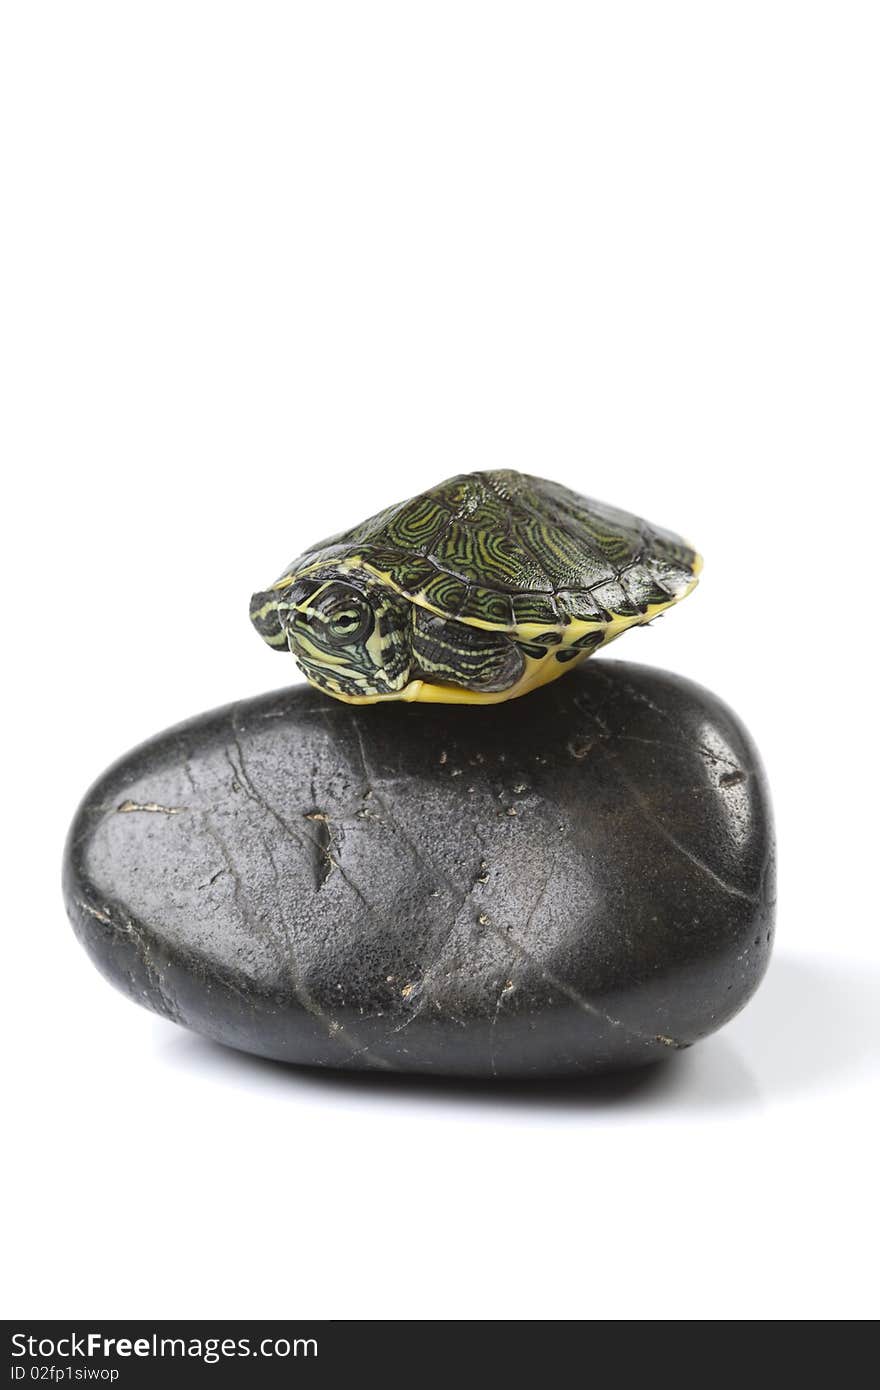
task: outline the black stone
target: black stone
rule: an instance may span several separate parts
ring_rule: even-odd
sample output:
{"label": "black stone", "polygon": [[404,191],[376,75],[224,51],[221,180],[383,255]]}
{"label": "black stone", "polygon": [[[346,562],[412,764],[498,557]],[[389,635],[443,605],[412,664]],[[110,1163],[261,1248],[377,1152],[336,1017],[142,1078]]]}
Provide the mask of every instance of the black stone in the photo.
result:
{"label": "black stone", "polygon": [[288,688],[198,717],[149,741],[114,765],[86,796],[72,825],[65,860],[65,896],[74,928],[100,970],[131,998],[209,1037],[264,1056],[303,1064],[501,1077],[593,1072],[653,1060],[713,1032],[741,1008],[760,982],[771,950],[774,854],[767,787],[753,746],[739,720],[713,695],[671,673],[595,659],[537,694],[499,706],[347,706],[305,687]]}

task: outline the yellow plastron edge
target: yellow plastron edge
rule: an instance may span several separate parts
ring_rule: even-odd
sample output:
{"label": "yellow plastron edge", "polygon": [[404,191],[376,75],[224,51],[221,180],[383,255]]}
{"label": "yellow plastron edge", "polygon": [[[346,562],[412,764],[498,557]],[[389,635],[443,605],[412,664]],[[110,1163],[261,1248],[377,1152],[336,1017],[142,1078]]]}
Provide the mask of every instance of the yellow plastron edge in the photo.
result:
{"label": "yellow plastron edge", "polygon": [[[470,705],[493,705],[520,697],[556,680],[594,653],[586,651],[565,664],[556,661],[556,653],[565,650],[587,633],[602,628],[604,646],[633,626],[643,625],[687,597],[697,585],[703,562],[697,554],[693,567],[693,579],[680,595],[665,602],[648,605],[645,612],[636,616],[617,616],[604,625],[573,619],[560,631],[564,640],[541,658],[525,657],[525,667],[522,676],[512,687],[500,692],[476,692],[457,686],[414,680],[397,692],[371,696],[349,696],[330,691],[322,691],[345,703],[363,705],[389,701],[397,701]],[[396,592],[402,593],[387,575],[360,561],[358,556],[346,562],[346,568],[366,570]],[[546,624],[525,623],[517,628],[515,635],[525,641],[549,630]],[[415,604],[442,617],[447,616],[440,610],[416,597],[403,596]],[[508,628],[476,619],[471,625],[487,630],[509,632]]]}

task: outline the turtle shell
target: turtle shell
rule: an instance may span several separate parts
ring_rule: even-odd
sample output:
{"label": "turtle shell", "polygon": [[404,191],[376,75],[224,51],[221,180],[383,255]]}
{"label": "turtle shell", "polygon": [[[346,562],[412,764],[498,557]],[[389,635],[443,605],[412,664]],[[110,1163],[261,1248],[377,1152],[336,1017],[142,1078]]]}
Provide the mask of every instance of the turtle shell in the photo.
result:
{"label": "turtle shell", "polygon": [[616,617],[636,618],[652,605],[667,605],[684,594],[700,564],[698,554],[681,538],[628,513],[577,494],[553,482],[507,470],[462,474],[383,512],[305,553],[289,567],[285,579],[327,562],[349,560],[368,566],[414,602],[459,621],[512,632],[564,626],[573,621],[606,625]]}

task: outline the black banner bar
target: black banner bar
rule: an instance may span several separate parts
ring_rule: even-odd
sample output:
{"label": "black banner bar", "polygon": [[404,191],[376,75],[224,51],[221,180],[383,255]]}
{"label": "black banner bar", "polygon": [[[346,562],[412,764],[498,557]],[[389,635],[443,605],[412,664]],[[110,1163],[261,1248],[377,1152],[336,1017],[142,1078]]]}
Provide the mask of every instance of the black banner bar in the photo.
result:
{"label": "black banner bar", "polygon": [[340,1384],[340,1375],[351,1373],[354,1384],[374,1376],[387,1386],[422,1379],[427,1364],[435,1376],[457,1376],[491,1364],[494,1378],[507,1367],[519,1374],[544,1372],[563,1354],[582,1344],[583,1333],[577,1324],[389,1321],[171,1321],[79,1319],[74,1321],[8,1320],[4,1322],[7,1355],[6,1382],[8,1386],[114,1386],[121,1390],[180,1384],[194,1387],[232,1385],[252,1386]]}

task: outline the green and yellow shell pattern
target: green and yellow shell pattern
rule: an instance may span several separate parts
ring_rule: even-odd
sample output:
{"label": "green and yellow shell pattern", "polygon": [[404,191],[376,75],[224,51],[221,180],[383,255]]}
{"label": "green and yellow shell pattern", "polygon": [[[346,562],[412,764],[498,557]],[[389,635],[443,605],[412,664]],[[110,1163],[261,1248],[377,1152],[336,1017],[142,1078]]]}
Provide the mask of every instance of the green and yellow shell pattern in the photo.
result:
{"label": "green and yellow shell pattern", "polygon": [[552,681],[630,627],[647,622],[689,594],[697,583],[701,558],[684,540],[639,518],[536,477],[500,470],[459,475],[301,554],[269,589],[252,596],[251,619],[269,646],[292,653],[308,681],[334,698],[356,704],[393,700],[486,704],[516,698]]}

